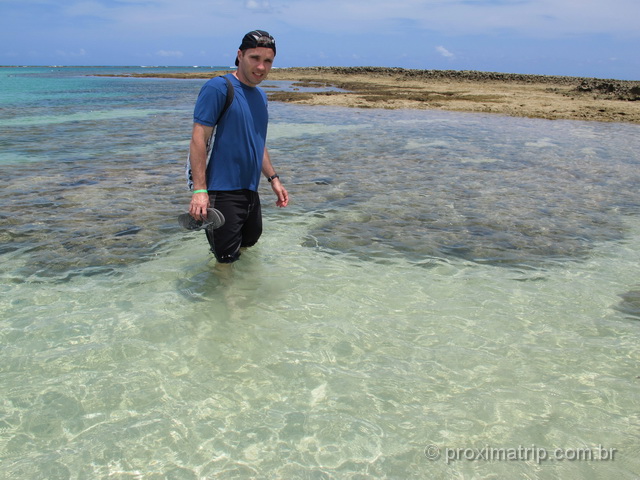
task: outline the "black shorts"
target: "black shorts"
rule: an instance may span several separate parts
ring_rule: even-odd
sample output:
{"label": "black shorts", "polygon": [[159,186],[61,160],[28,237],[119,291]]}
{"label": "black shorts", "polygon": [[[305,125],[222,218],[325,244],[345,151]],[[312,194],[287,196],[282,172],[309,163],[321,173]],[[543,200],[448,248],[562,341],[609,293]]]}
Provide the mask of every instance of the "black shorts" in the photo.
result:
{"label": "black shorts", "polygon": [[225,221],[223,226],[214,230],[205,229],[205,232],[213,253],[219,263],[230,263],[236,261],[240,255],[240,248],[253,246],[258,240],[262,233],[262,220],[260,200],[258,193],[250,190],[237,190],[235,191],[219,191],[209,192],[210,203],[212,207],[218,210],[224,215]]}

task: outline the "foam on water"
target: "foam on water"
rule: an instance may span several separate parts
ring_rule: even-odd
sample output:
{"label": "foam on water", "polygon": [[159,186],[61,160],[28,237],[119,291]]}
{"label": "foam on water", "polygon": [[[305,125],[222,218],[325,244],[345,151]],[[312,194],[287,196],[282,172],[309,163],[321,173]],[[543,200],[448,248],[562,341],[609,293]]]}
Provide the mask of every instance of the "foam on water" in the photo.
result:
{"label": "foam on water", "polygon": [[70,122],[105,121],[124,118],[124,117],[133,118],[137,118],[160,113],[158,110],[123,109],[118,110],[98,111],[93,110],[88,112],[64,114],[57,116],[17,117],[0,121],[0,127],[12,126],[13,127],[19,127],[56,124]]}
{"label": "foam on water", "polygon": [[270,127],[268,137],[270,141],[278,140],[283,138],[292,137],[301,137],[308,136],[312,137],[322,135],[327,136],[335,134],[339,132],[343,133],[347,130],[362,129],[366,129],[369,125],[330,125],[314,123],[295,124],[285,123],[275,123]]}
{"label": "foam on water", "polygon": [[[38,145],[26,149],[13,128],[5,126],[0,139],[15,168],[2,169],[2,266],[0,288],[0,459],[0,472],[9,478],[557,478],[630,478],[640,469],[638,436],[638,363],[640,224],[638,197],[638,127],[427,112],[387,112],[271,105],[270,152],[293,199],[287,210],[275,209],[268,185],[262,185],[265,221],[264,238],[228,270],[218,268],[208,253],[204,235],[179,231],[175,218],[189,203],[182,172],[194,85],[144,82],[151,92],[145,110],[162,104],[162,112],[152,116],[98,119],[90,125],[43,129]],[[614,461],[446,461],[447,449],[479,449],[494,448],[595,448],[617,449]],[[127,79],[115,91],[129,84],[136,99],[141,85]],[[22,153],[30,162],[14,162]]]}

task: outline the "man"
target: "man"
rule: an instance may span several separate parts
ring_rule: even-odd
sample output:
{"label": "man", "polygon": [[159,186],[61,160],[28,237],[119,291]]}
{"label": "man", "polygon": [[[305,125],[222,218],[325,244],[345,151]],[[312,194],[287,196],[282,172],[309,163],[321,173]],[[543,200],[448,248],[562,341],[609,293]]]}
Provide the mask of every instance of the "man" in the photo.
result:
{"label": "man", "polygon": [[220,211],[225,218],[224,225],[214,230],[210,227],[205,230],[212,251],[219,263],[232,263],[240,257],[240,247],[250,247],[257,242],[262,232],[262,221],[260,200],[257,192],[261,173],[266,177],[277,197],[276,206],[286,207],[289,201],[288,194],[273,167],[266,146],[268,115],[266,94],[258,86],[267,76],[272,66],[276,52],[275,39],[265,31],[255,30],[245,35],[239,48],[236,61],[237,71],[226,76],[234,87],[234,100],[218,124],[212,153],[207,167],[206,145],[225,103],[228,85],[223,77],[217,77],[209,80],[202,88],[194,109],[194,122],[190,150],[190,154],[194,193],[191,200],[189,213],[196,220],[205,220],[208,208],[212,207]]}

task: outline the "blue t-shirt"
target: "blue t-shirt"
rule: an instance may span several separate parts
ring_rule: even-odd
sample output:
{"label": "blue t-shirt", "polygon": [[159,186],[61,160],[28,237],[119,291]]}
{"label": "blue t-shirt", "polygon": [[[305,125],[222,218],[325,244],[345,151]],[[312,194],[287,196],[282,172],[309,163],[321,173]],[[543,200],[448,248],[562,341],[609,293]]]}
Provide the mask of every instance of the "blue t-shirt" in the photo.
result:
{"label": "blue t-shirt", "polygon": [[[268,115],[266,94],[260,88],[247,86],[231,74],[226,75],[234,87],[234,100],[218,124],[211,156],[207,169],[207,189],[213,191],[217,190],[226,191],[245,189],[257,191],[260,180],[267,132]],[[210,127],[214,126],[217,119],[224,106],[227,93],[227,85],[223,77],[216,77],[207,81],[201,89],[194,111],[194,122]]]}

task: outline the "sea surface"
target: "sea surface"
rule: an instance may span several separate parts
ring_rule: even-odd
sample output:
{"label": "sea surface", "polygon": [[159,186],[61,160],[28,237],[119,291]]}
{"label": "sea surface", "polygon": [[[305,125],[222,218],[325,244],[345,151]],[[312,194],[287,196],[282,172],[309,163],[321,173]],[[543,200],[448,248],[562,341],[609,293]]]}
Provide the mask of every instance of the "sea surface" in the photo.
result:
{"label": "sea surface", "polygon": [[[266,181],[261,187],[265,227],[262,239],[228,270],[217,267],[202,232],[181,231],[175,219],[190,203],[184,172],[195,98],[203,81],[96,76],[194,68],[0,68],[0,478],[5,479],[599,479],[637,479],[640,474],[640,125],[543,120],[433,111],[332,108],[270,103],[269,148],[273,162],[291,196],[290,207],[279,209]],[[289,82],[265,81],[266,90],[299,88]]]}

